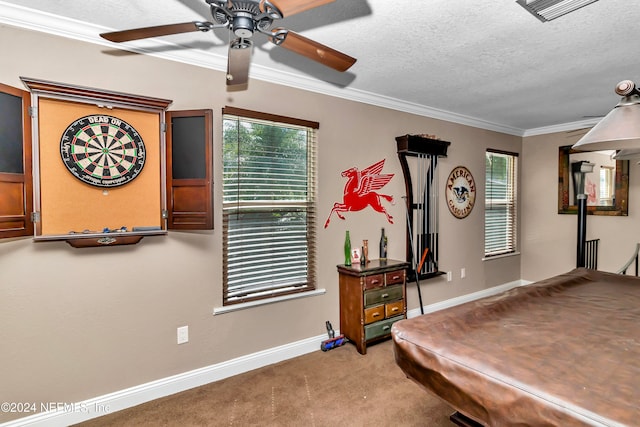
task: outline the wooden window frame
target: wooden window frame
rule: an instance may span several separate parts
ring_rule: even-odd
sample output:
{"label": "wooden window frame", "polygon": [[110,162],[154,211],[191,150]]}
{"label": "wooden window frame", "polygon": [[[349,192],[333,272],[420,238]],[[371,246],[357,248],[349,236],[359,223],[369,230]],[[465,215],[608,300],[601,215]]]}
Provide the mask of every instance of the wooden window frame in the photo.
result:
{"label": "wooden window frame", "polygon": [[[234,213],[227,213],[223,205],[223,305],[228,306],[250,302],[273,299],[292,294],[301,294],[314,291],[317,287],[317,262],[316,245],[317,239],[316,235],[317,187],[317,163],[316,159],[317,151],[317,135],[316,131],[319,127],[319,123],[311,121],[230,107],[226,107],[222,110],[224,123],[225,116],[229,115],[243,119],[273,122],[275,124],[292,125],[312,129],[314,133],[311,137],[312,152],[307,151],[308,160],[314,164],[310,168],[307,184],[310,192],[305,210],[307,214],[307,259],[306,282],[290,286],[285,284],[281,286],[276,284],[265,291],[251,290],[245,295],[230,297],[228,288],[229,256],[227,247],[229,215]],[[276,211],[278,207],[271,206]]]}

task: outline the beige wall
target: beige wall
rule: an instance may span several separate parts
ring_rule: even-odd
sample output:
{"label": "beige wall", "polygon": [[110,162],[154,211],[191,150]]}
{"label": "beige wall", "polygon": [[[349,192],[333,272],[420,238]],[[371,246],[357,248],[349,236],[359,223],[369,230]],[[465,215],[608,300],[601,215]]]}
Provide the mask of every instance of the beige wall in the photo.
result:
{"label": "beige wall", "polygon": [[[23,76],[174,100],[171,109],[213,108],[214,114],[215,231],[208,232],[171,232],[165,237],[148,237],[136,246],[75,249],[62,242],[38,242],[23,238],[0,242],[0,361],[0,401],[79,401],[325,333],[324,320],[339,325],[336,265],[342,262],[342,246],[345,230],[349,229],[354,243],[366,238],[375,243],[383,226],[390,238],[389,254],[392,259],[404,257],[405,212],[402,203],[404,184],[395,148],[396,135],[429,132],[452,142],[448,157],[440,162],[440,182],[443,187],[449,172],[457,165],[466,165],[478,183],[483,183],[485,148],[492,148],[520,152],[522,138],[473,128],[253,80],[247,92],[226,93],[223,73],[23,30],[0,25],[0,40],[12,40],[5,48],[0,71],[0,82],[24,89],[18,76]],[[211,310],[221,305],[221,108],[226,105],[319,121],[319,287],[327,289],[326,295],[288,301],[215,316]],[[425,305],[516,280],[521,278],[519,256],[483,262],[483,186],[478,184],[477,203],[470,216],[462,220],[453,217],[442,202],[440,208],[440,269],[453,271],[454,280],[448,283],[442,278],[421,282]],[[353,166],[363,168],[385,157],[384,172],[396,175],[383,190],[397,199],[395,206],[387,205],[396,222],[392,225],[372,209],[346,214],[346,222],[334,217],[328,229],[321,228],[334,202],[341,200],[344,183],[339,172]],[[176,346],[176,327],[189,324],[190,343]],[[419,307],[415,285],[409,285],[408,309]],[[527,272],[544,270],[544,260],[527,266]],[[541,255],[527,236],[527,246],[537,259]],[[545,235],[551,242],[556,232],[549,229]],[[571,222],[571,218],[553,218],[554,222]],[[0,422],[14,417],[9,414],[0,414]],[[467,277],[460,280],[460,269],[465,267]],[[565,270],[567,262],[554,267]]]}
{"label": "beige wall", "polygon": [[[528,137],[523,139],[523,169],[522,174],[525,178],[521,189],[522,279],[534,281],[565,272],[576,266],[577,216],[557,213],[558,163],[558,147],[575,144],[582,134],[574,132],[561,132],[551,134]],[[615,272],[630,258],[640,238],[638,221],[640,217],[640,167],[633,160],[630,164],[629,179],[629,217],[594,216],[590,214],[587,219],[587,239],[600,239],[598,269]]]}

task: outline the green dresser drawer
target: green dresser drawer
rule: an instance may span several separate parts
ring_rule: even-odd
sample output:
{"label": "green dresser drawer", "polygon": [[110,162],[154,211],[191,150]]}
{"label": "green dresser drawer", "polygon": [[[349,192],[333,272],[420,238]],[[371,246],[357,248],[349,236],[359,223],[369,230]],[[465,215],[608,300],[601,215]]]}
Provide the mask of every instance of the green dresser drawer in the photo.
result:
{"label": "green dresser drawer", "polygon": [[396,316],[388,319],[364,326],[365,336],[365,340],[368,340],[386,335],[390,333],[392,324],[399,320],[403,320],[404,316]]}
{"label": "green dresser drawer", "polygon": [[365,307],[367,307],[378,304],[385,303],[389,301],[397,300],[403,298],[403,285],[397,285],[395,286],[390,286],[377,289],[373,290],[365,291],[364,296],[364,303]]}

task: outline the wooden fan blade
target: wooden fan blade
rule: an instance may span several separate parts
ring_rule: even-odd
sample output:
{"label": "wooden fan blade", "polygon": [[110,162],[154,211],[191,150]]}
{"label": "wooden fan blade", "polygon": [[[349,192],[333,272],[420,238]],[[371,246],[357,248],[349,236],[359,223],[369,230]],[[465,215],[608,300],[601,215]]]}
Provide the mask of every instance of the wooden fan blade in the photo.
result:
{"label": "wooden fan blade", "polygon": [[188,23],[183,23],[155,26],[119,31],[104,33],[100,34],[101,37],[107,40],[118,43],[135,40],[156,37],[202,30],[197,22],[186,22]]}
{"label": "wooden fan blade", "polygon": [[281,32],[287,32],[282,41],[275,42],[280,46],[339,71],[343,72],[350,68],[357,60],[350,56],[289,30],[277,29],[273,33]]}
{"label": "wooden fan blade", "polygon": [[248,81],[252,52],[252,45],[251,41],[245,39],[238,43],[231,42],[228,53],[227,82],[227,86],[233,86],[246,85]]}
{"label": "wooden fan blade", "polygon": [[282,12],[283,17],[290,16],[314,8],[330,3],[334,2],[336,0],[271,0],[271,3]]}

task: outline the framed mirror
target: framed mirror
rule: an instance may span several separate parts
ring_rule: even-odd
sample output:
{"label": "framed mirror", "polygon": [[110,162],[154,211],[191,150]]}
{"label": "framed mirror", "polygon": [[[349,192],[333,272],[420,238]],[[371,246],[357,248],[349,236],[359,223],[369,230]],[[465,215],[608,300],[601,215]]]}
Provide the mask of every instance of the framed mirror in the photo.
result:
{"label": "framed mirror", "polygon": [[593,172],[587,173],[585,177],[585,194],[587,194],[587,213],[595,215],[628,216],[628,208],[629,160],[612,160],[613,151],[603,151],[585,152],[574,150],[569,146],[560,146],[559,151],[558,200],[558,214],[577,214],[576,192],[572,170],[572,164],[587,162],[594,164]]}

